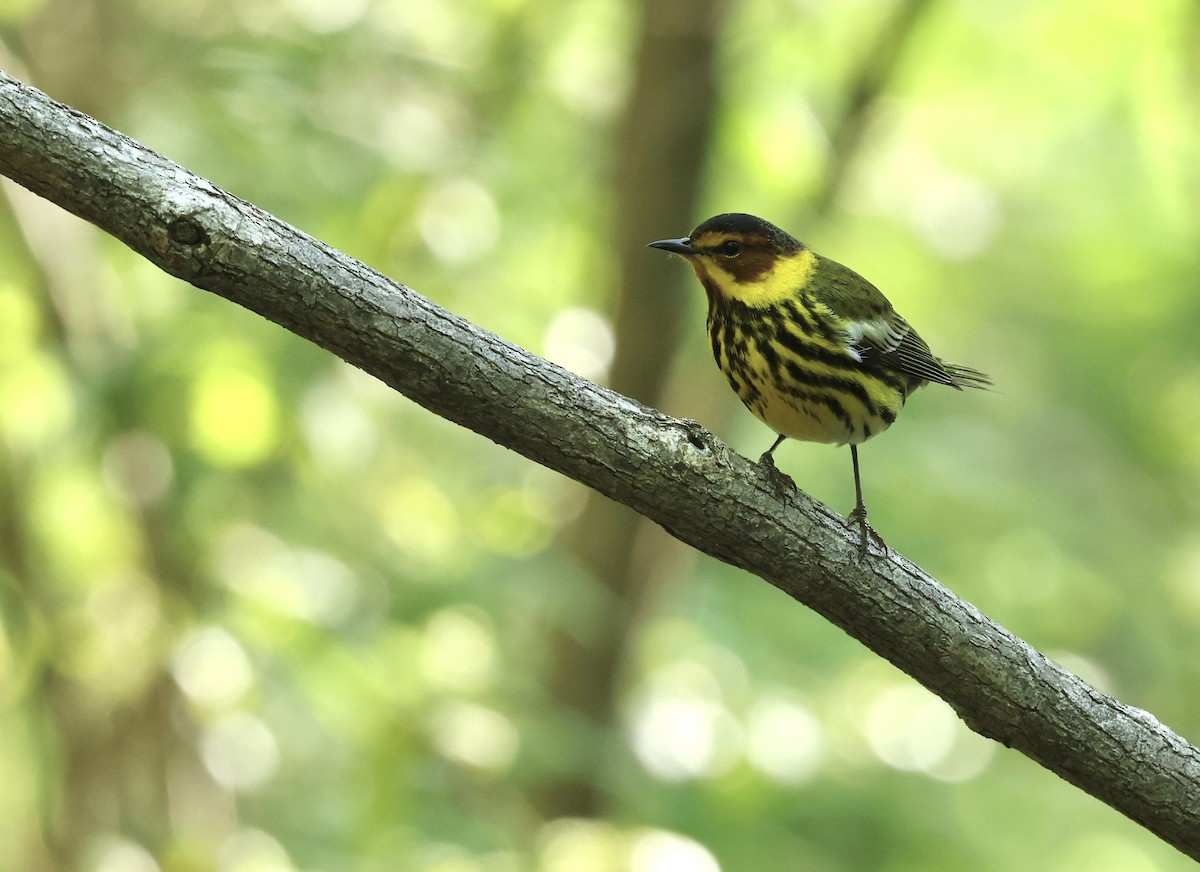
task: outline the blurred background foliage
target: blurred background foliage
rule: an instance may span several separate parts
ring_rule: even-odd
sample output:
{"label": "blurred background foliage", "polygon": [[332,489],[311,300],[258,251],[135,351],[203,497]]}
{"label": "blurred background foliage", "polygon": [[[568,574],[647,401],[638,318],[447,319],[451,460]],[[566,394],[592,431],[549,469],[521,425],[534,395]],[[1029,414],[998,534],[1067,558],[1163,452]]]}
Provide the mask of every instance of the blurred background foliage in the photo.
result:
{"label": "blurred background foliage", "polygon": [[[0,224],[0,867],[118,872],[408,870],[417,872],[1037,869],[1142,872],[1191,868],[1181,854],[1017,754],[970,734],[941,701],[769,586],[697,554],[573,484],[426,412],[282,329],[161,274],[93,228],[5,182]],[[990,397],[923,391],[894,430],[862,454],[872,518],[890,544],[1060,662],[1194,740],[1200,735],[1200,130],[1200,3],[1099,0],[731,0],[724,5],[606,0],[0,0],[0,66],[509,339],[618,389],[637,380],[612,374],[652,344],[663,376],[637,398],[705,424],[752,458],[772,436],[739,407],[707,355],[702,297],[687,269],[623,238],[677,236],[719,210],[761,213],[874,280],[944,356],[991,372],[1000,389]],[[651,120],[696,97],[695,135],[682,136],[706,170],[668,204],[620,186],[640,160],[675,160],[626,108],[684,62],[646,42],[675,26],[713,66],[714,95],[686,80],[642,108]],[[853,495],[845,450],[787,442],[776,458],[805,490],[845,512]],[[625,556],[616,583],[597,565],[619,540]],[[637,225],[644,215],[677,215],[649,232]]]}

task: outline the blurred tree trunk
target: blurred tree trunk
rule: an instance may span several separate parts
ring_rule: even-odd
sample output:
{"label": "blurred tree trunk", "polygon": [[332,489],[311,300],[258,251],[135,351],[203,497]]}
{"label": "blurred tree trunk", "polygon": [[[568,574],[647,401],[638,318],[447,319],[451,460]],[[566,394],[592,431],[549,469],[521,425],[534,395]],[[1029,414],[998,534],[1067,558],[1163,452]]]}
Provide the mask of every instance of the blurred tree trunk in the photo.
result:
{"label": "blurred tree trunk", "polygon": [[[714,48],[726,4],[723,0],[646,2],[641,5],[642,26],[634,87],[627,104],[618,141],[613,248],[620,259],[621,292],[616,323],[617,346],[609,386],[655,407],[662,403],[688,297],[681,285],[689,277],[668,259],[647,257],[643,246],[651,240],[685,233],[700,219],[695,207],[715,109]],[[556,703],[591,724],[596,741],[613,726],[617,689],[631,632],[660,561],[638,561],[634,548],[645,519],[593,492],[572,534],[574,550],[602,594],[585,598],[585,612],[553,628],[554,666],[549,685]],[[918,25],[933,4],[932,0],[904,0],[878,32],[848,80],[841,113],[830,125],[830,157],[825,180],[812,205],[817,219],[827,216],[862,144],[877,102],[900,66]],[[598,814],[603,806],[597,776],[606,763],[599,746],[583,756],[591,767],[546,784],[541,797],[542,812],[549,816]]]}
{"label": "blurred tree trunk", "polygon": [[[641,27],[633,87],[618,132],[613,226],[610,246],[620,260],[620,295],[617,302],[616,349],[609,380],[611,388],[651,405],[660,405],[688,300],[678,265],[646,252],[646,242],[683,234],[694,225],[699,183],[710,139],[715,100],[714,47],[726,4],[723,0],[644,0],[640,8]],[[635,541],[645,519],[625,507],[592,493],[571,535],[573,550],[602,591],[599,597],[586,597],[586,612],[571,616],[552,628],[554,661],[549,683],[555,702],[590,725],[597,745],[584,755],[586,768],[545,784],[539,802],[546,816],[597,815],[602,805],[597,776],[605,765],[601,736],[614,725],[616,692],[632,627],[650,580],[635,559]]]}
{"label": "blurred tree trunk", "polygon": [[896,8],[891,18],[883,24],[848,82],[840,114],[829,127],[830,153],[822,185],[814,198],[813,207],[817,218],[827,217],[846,181],[854,159],[858,153],[869,129],[877,104],[901,66],[919,25],[934,5],[933,0],[904,0]]}

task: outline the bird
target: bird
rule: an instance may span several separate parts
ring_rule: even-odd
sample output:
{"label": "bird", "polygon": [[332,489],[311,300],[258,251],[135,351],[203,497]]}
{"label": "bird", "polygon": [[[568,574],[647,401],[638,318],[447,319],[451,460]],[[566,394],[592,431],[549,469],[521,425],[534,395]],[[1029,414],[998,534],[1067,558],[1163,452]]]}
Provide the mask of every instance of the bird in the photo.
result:
{"label": "bird", "polygon": [[650,242],[649,247],[676,254],[688,261],[707,294],[707,334],[716,363],[743,404],[778,436],[758,462],[779,476],[772,453],[786,439],[850,446],[856,503],[846,521],[859,527],[859,559],[867,554],[869,537],[885,548],[883,540],[867,523],[857,446],[891,427],[912,392],[930,382],[956,389],[991,389],[992,378],[977,369],[941,361],[878,288],[850,268],[823,256],[772,223],[745,213],[724,213],[700,223],[687,237]]}

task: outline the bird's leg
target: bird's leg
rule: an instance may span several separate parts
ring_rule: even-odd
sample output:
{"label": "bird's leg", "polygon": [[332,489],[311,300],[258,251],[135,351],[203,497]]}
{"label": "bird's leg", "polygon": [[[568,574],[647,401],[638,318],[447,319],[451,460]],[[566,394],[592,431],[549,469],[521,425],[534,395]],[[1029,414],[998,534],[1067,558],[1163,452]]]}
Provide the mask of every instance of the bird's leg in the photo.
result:
{"label": "bird's leg", "polygon": [[779,435],[773,444],[759,459],[759,464],[766,468],[766,472],[775,485],[777,490],[781,492],[795,489],[795,483],[791,478],[776,467],[773,458],[773,452],[785,439],[785,435]]}
{"label": "bird's leg", "polygon": [[859,554],[860,561],[866,556],[868,549],[868,539],[874,539],[881,549],[887,549],[883,539],[867,522],[867,510],[863,499],[857,451],[857,445],[850,444],[856,496],[856,505],[846,520],[851,524],[858,524],[860,533]]}
{"label": "bird's leg", "polygon": [[761,464],[774,467],[773,454],[774,450],[787,438],[783,435],[779,435],[769,449],[760,457],[759,462]]}

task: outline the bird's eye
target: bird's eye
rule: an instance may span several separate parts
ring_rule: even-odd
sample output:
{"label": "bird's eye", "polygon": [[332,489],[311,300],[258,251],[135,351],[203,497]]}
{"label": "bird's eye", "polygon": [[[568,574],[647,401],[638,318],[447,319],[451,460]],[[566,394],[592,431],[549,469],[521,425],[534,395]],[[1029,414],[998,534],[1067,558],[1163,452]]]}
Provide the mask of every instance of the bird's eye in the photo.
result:
{"label": "bird's eye", "polygon": [[741,253],[742,247],[741,242],[731,239],[724,242],[720,247],[721,254],[727,257],[736,257]]}

